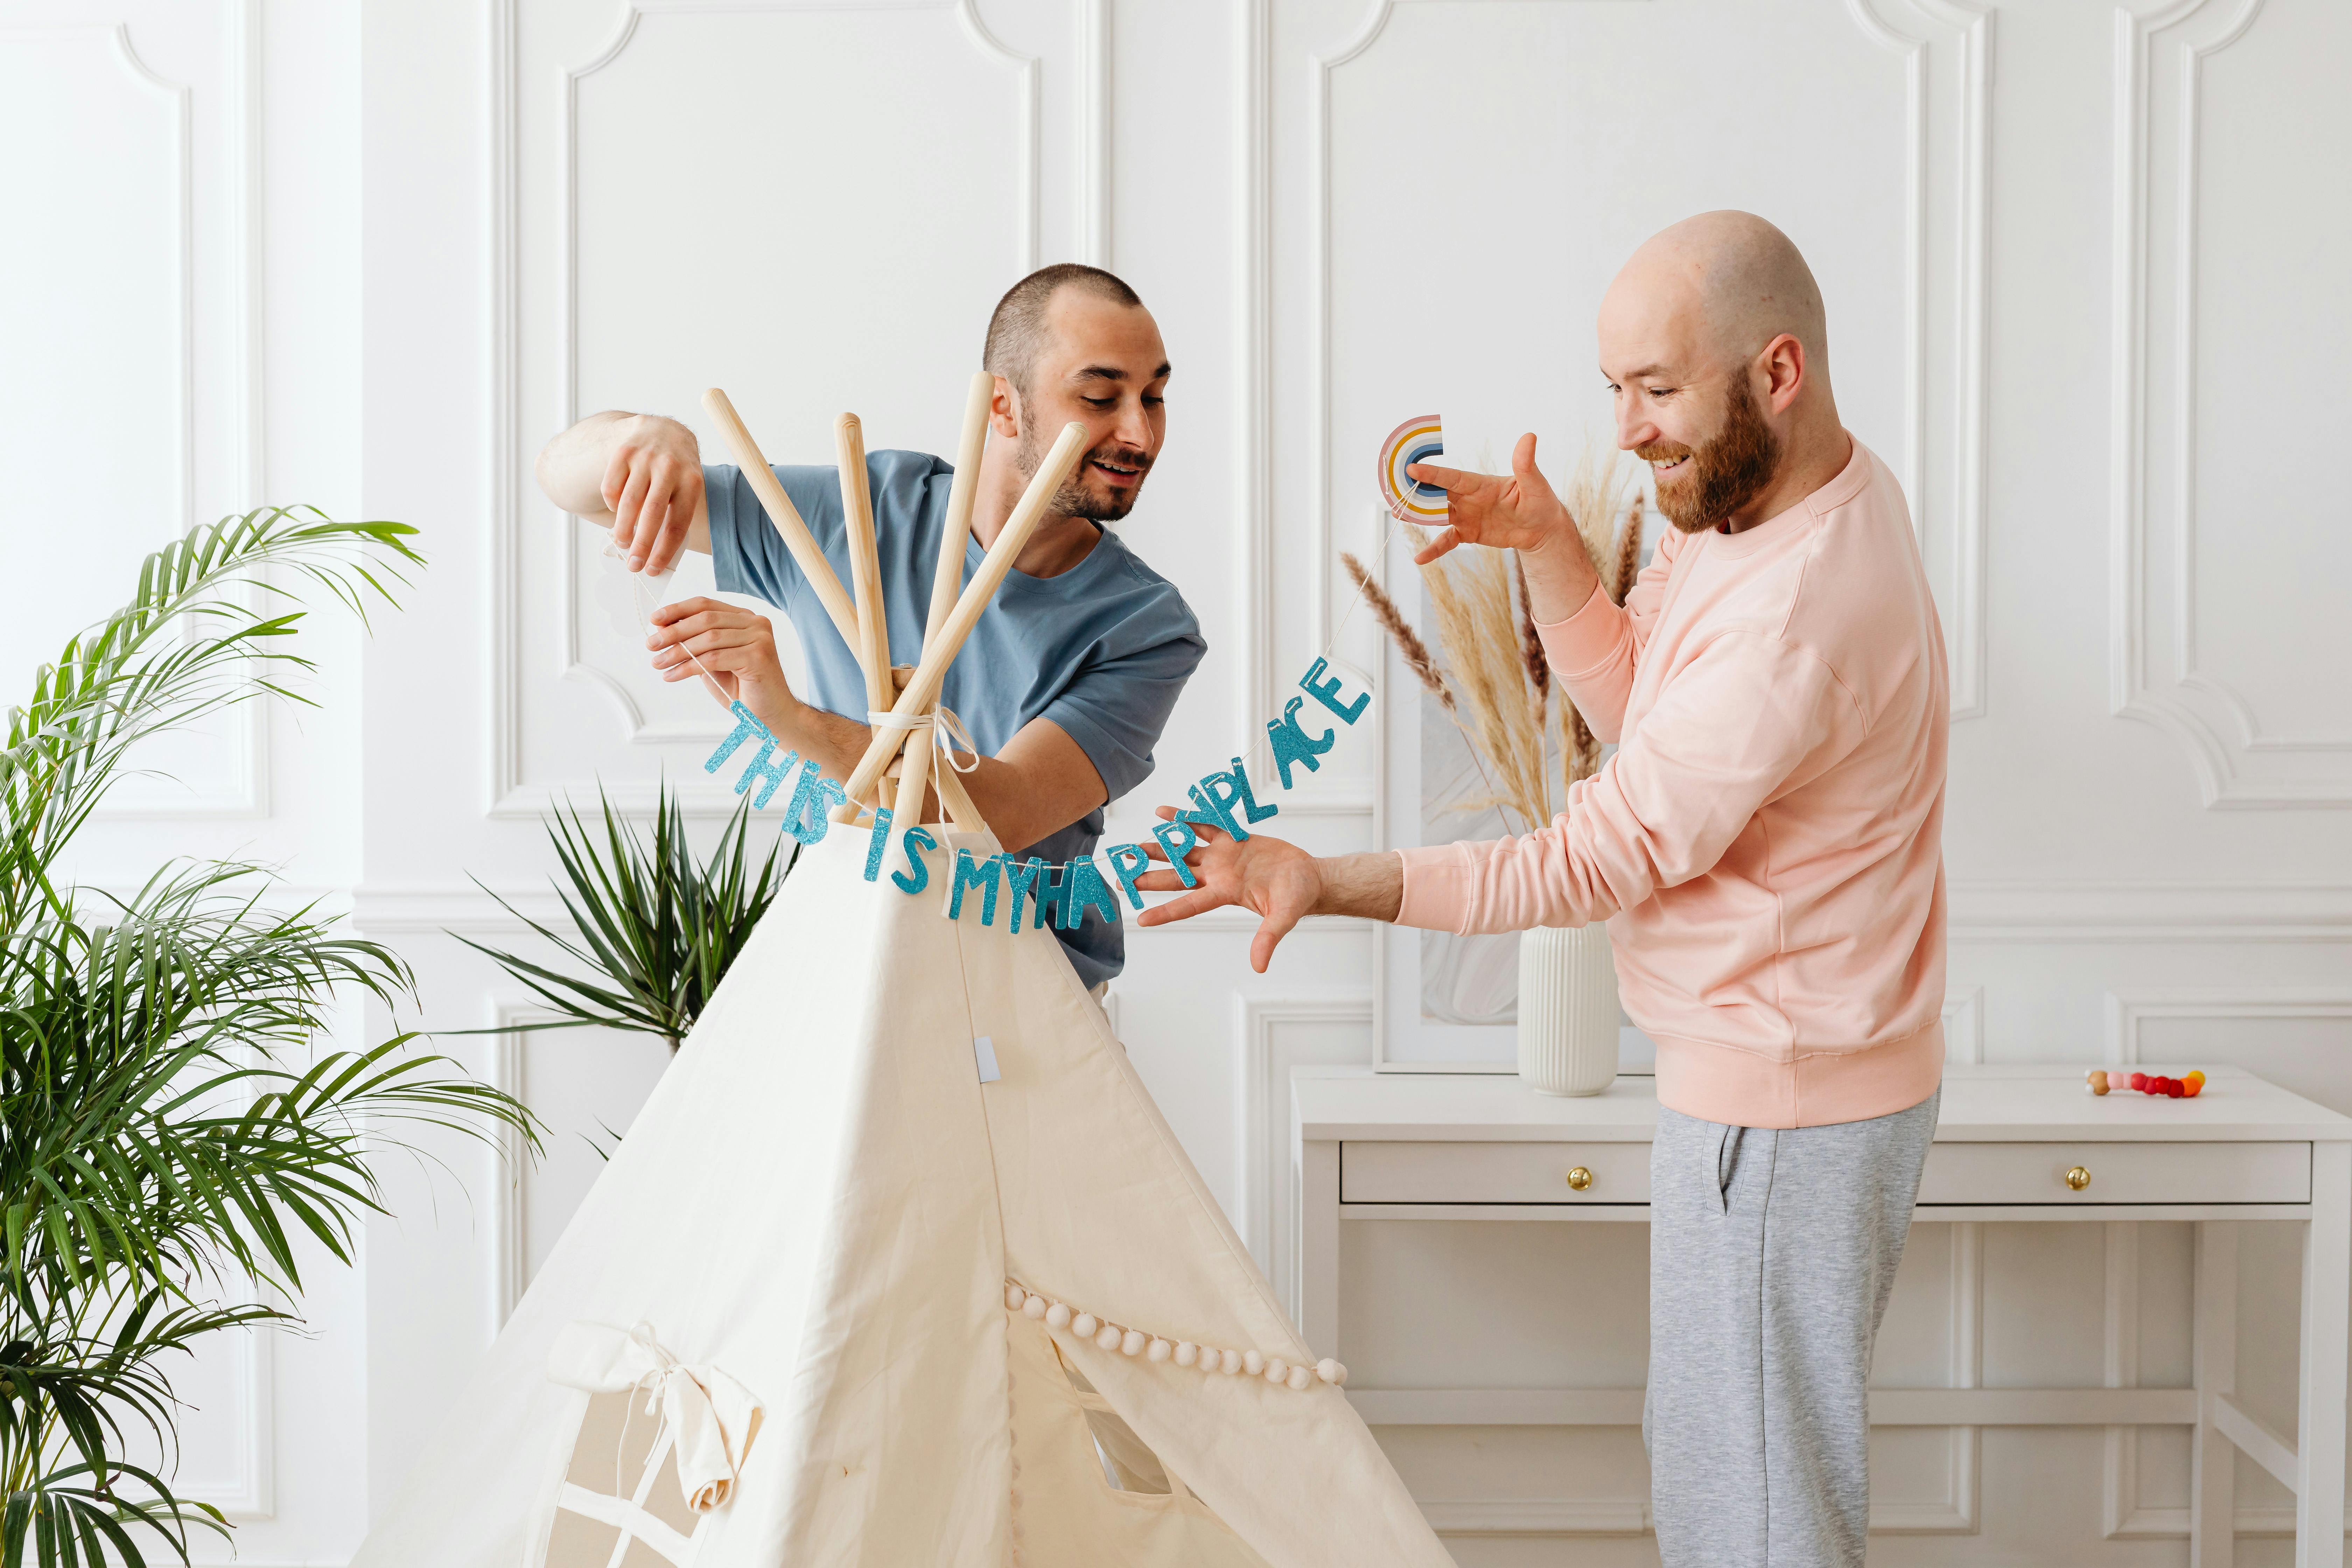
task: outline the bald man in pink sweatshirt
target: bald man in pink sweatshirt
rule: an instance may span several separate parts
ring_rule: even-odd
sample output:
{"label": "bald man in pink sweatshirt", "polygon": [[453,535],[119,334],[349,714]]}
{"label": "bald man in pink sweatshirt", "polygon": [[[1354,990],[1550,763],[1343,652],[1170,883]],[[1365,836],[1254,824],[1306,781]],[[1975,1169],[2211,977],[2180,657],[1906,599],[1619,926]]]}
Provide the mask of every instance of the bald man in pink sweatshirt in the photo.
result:
{"label": "bald man in pink sweatshirt", "polygon": [[[1343,913],[1463,933],[1609,921],[1624,1007],[1656,1043],[1660,1119],[1653,1163],[1650,1377],[1644,1420],[1660,1555],[1668,1568],[1859,1568],[1867,1528],[1867,1381],[1873,1344],[1902,1252],[1941,1083],[1946,907],[1940,852],[1948,705],[1945,650],[1903,493],[1889,468],[1843,428],[1831,391],[1822,300],[1808,267],[1784,234],[1751,214],[1719,212],[1685,220],[1643,245],[1612,285],[1599,318],[1601,364],[1615,400],[1618,444],[1651,464],[1666,531],[1622,609],[1602,594],[1571,520],[1536,467],[1534,436],[1521,438],[1507,479],[1416,468],[1450,493],[1450,525],[1422,559],[1466,544],[1517,551],[1549,663],[1596,733],[1618,749],[1546,829],[1519,837],[1322,859],[1261,835],[1240,844],[1217,835],[1192,856],[1200,886],[1139,917],[1150,925],[1236,903],[1263,916],[1251,960],[1262,973],[1277,942],[1307,913]],[[1176,891],[1172,869],[1139,884]]]}

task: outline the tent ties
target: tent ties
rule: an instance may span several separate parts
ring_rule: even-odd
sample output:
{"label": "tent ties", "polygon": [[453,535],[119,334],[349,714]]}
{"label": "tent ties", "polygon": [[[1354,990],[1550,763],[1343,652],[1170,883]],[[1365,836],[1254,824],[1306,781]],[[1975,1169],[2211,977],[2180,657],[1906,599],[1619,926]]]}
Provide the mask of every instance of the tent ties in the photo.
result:
{"label": "tent ties", "polygon": [[[550,1381],[593,1394],[646,1394],[645,1413],[657,1419],[653,1452],[659,1453],[665,1431],[669,1435],[679,1485],[688,1509],[698,1513],[726,1506],[761,1419],[761,1403],[716,1365],[683,1363],[656,1339],[652,1324],[641,1321],[627,1331],[593,1322],[573,1322],[560,1331],[548,1354]],[[635,1414],[633,1396],[615,1450],[616,1478],[625,1471],[628,1427]]]}
{"label": "tent ties", "polygon": [[[868,710],[866,722],[875,729],[906,731],[929,731],[949,766],[962,774],[976,772],[979,756],[975,741],[958,715],[941,703],[933,712],[900,714],[887,710]],[[957,760],[958,748],[970,756],[970,762]]]}
{"label": "tent ties", "polygon": [[1334,1358],[1325,1357],[1310,1367],[1265,1356],[1254,1348],[1246,1352],[1171,1340],[1105,1321],[1097,1315],[1034,1291],[1008,1277],[1004,1299],[1007,1310],[1093,1343],[1098,1348],[1157,1363],[1171,1361],[1178,1367],[1229,1375],[1245,1373],[1290,1390],[1304,1392],[1319,1381],[1335,1386],[1344,1384],[1348,1369]]}

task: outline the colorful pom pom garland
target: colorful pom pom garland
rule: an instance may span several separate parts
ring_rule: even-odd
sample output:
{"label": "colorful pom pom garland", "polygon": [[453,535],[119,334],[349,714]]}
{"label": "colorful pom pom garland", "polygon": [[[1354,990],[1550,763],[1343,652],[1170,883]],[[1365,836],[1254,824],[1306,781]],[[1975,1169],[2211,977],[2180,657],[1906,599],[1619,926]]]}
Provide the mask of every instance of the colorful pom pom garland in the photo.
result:
{"label": "colorful pom pom garland", "polygon": [[1256,1350],[1240,1351],[1172,1340],[1108,1321],[1029,1289],[1016,1281],[1008,1280],[1004,1295],[1006,1310],[1091,1342],[1100,1349],[1209,1374],[1248,1375],[1301,1393],[1319,1383],[1339,1386],[1346,1384],[1347,1368],[1334,1358],[1324,1357],[1311,1367],[1265,1356]]}
{"label": "colorful pom pom garland", "polygon": [[2204,1089],[2208,1078],[2201,1070],[2193,1070],[2178,1079],[2133,1071],[2127,1075],[2121,1071],[2092,1069],[2086,1075],[2086,1088],[2093,1096],[2105,1096],[2112,1091],[2128,1088],[2152,1097],[2179,1099],[2198,1097]]}

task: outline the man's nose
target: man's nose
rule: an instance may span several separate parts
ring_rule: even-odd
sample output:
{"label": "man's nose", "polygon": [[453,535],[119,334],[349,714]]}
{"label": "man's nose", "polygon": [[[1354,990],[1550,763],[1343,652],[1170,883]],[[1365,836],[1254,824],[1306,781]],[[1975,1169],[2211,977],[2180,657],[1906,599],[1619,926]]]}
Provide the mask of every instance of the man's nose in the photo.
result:
{"label": "man's nose", "polygon": [[1139,399],[1123,401],[1111,434],[1121,442],[1148,453],[1152,450],[1152,434],[1150,420]]}
{"label": "man's nose", "polygon": [[1629,450],[1661,438],[1663,434],[1644,412],[1630,406],[1629,399],[1616,410],[1616,437],[1619,449]]}

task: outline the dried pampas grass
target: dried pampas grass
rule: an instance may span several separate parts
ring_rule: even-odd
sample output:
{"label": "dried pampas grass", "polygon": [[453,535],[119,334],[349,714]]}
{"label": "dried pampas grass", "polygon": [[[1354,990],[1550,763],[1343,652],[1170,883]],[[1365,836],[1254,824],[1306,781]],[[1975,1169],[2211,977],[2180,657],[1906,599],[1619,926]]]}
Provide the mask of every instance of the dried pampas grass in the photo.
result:
{"label": "dried pampas grass", "polygon": [[1343,565],[1376,618],[1396,644],[1406,665],[1450,713],[1455,710],[1455,703],[1429,649],[1405,620],[1391,599],[1351,553],[1342,552]]}
{"label": "dried pampas grass", "polygon": [[[1436,698],[1468,742],[1493,794],[1487,798],[1462,803],[1461,809],[1502,808],[1532,831],[1564,805],[1567,788],[1598,770],[1601,746],[1563,688],[1555,692],[1523,577],[1497,550],[1465,543],[1420,569],[1445,658],[1443,666],[1358,559],[1343,553],[1343,566],[1418,679]],[[1588,444],[1562,496],[1586,552],[1612,602],[1621,603],[1639,569],[1642,500],[1612,448],[1602,458]],[[1430,534],[1400,520],[1416,554],[1429,547]],[[1561,791],[1556,805],[1549,779],[1556,757]]]}
{"label": "dried pampas grass", "polygon": [[1643,495],[1637,489],[1633,496],[1626,519],[1620,531],[1616,554],[1614,581],[1611,584],[1604,575],[1604,585],[1614,602],[1623,605],[1639,574],[1641,563],[1641,545],[1643,514]]}

